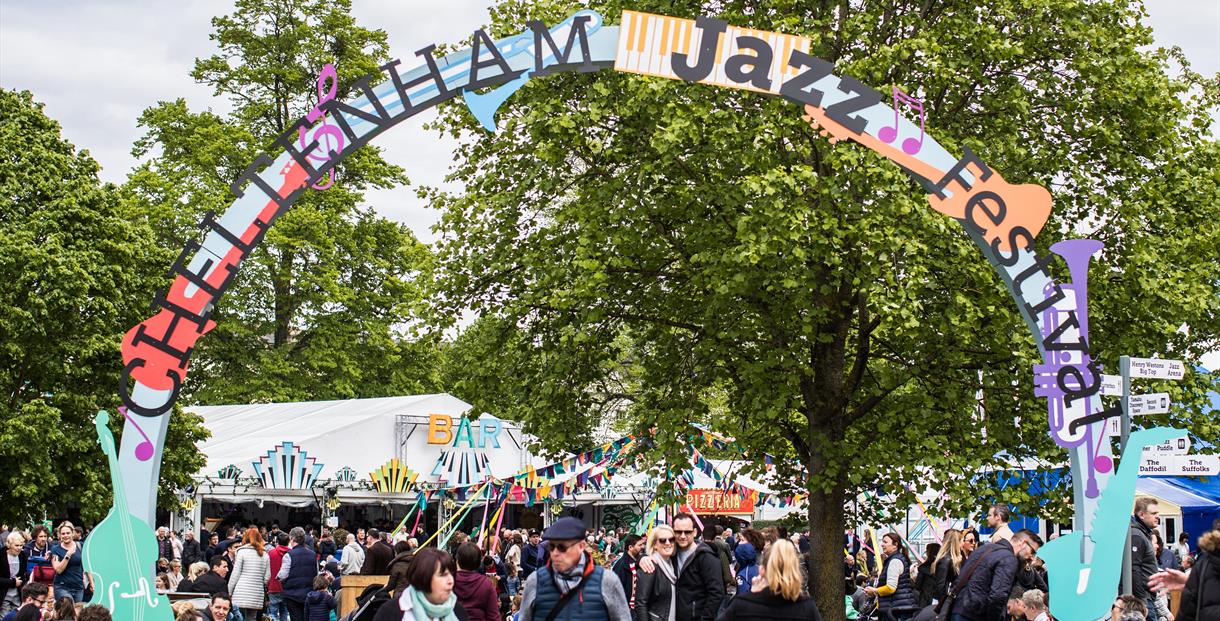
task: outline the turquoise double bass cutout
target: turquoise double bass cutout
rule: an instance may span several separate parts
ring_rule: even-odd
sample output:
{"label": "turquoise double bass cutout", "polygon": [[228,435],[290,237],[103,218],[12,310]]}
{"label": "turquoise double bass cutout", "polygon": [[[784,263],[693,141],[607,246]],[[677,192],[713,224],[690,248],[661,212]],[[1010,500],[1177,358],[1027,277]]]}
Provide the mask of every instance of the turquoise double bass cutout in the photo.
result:
{"label": "turquoise double bass cutout", "polygon": [[1115,586],[1119,583],[1123,564],[1123,550],[1127,542],[1130,520],[1135,497],[1139,466],[1144,448],[1184,435],[1183,430],[1165,427],[1131,431],[1118,469],[1102,492],[1092,522],[1089,539],[1093,545],[1091,558],[1087,563],[1080,560],[1087,557],[1085,534],[1078,531],[1067,534],[1045,544],[1037,553],[1046,563],[1049,591],[1056,595],[1050,599],[1050,611],[1056,618],[1079,619],[1107,617],[1116,594]]}
{"label": "turquoise double bass cutout", "polygon": [[112,433],[108,429],[109,414],[104,410],[98,412],[94,421],[99,443],[107,457],[113,491],[112,507],[106,517],[92,530],[83,547],[83,566],[93,579],[95,593],[92,603],[99,603],[110,610],[114,618],[126,621],[141,621],[171,618],[172,612],[167,596],[157,593],[147,576],[154,568],[158,559],[158,548],[152,528],[129,511]]}

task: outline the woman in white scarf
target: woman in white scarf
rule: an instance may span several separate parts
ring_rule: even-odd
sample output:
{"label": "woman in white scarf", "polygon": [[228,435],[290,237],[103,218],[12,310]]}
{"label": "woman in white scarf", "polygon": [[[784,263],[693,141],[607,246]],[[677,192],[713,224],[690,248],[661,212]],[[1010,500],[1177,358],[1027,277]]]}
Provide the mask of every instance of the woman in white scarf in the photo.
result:
{"label": "woman in white scarf", "polygon": [[647,552],[651,557],[657,570],[652,572],[636,571],[636,579],[635,608],[633,612],[634,621],[676,621],[676,597],[674,591],[676,580],[676,574],[671,560],[676,550],[673,529],[667,525],[659,525],[654,528],[648,537]]}
{"label": "woman in white scarf", "polygon": [[469,617],[453,592],[456,566],[452,557],[445,551],[430,547],[419,550],[408,567],[407,586],[399,591],[392,600],[381,606],[373,621],[469,621]]}

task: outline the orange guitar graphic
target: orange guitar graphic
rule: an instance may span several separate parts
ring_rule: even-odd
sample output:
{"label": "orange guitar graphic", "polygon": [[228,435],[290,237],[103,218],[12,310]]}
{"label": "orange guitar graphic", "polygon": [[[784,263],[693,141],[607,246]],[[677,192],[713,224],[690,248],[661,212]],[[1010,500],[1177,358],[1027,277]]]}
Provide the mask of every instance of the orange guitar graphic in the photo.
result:
{"label": "orange guitar graphic", "polygon": [[[969,153],[950,171],[942,171],[897,147],[865,132],[855,133],[829,117],[822,107],[806,105],[804,119],[834,143],[848,138],[882,155],[931,183],[924,185],[929,191],[929,201],[933,209],[943,214],[966,222],[966,226],[974,229],[994,248],[1011,252],[1015,238],[1027,237],[1025,246],[1031,244],[1046,223],[1052,208],[1052,196],[1044,187],[1034,184],[1010,184],[997,172]],[[974,179],[973,183],[968,183],[959,175],[968,168]]]}

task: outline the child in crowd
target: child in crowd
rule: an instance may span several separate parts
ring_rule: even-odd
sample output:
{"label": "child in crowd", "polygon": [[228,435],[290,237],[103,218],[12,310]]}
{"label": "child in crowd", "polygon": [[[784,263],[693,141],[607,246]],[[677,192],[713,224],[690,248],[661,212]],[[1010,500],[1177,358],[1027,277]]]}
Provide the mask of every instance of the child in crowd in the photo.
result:
{"label": "child in crowd", "polygon": [[509,596],[514,597],[518,595],[520,588],[520,580],[518,574],[518,569],[515,564],[509,563],[507,569],[507,576],[505,582],[506,590]]}
{"label": "child in crowd", "polygon": [[337,602],[329,590],[331,579],[329,573],[324,572],[316,576],[312,585],[313,589],[306,597],[306,621],[329,621],[331,611],[336,610]]}

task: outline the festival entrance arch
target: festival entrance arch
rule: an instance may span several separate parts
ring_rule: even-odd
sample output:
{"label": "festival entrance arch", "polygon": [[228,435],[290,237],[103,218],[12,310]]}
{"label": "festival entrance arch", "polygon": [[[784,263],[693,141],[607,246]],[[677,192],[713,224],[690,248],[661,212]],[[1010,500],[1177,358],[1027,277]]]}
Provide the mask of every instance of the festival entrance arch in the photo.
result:
{"label": "festival entrance arch", "polygon": [[[272,142],[273,153],[259,155],[231,186],[237,200],[222,214],[208,213],[201,222],[202,239],[188,242],[173,265],[174,281],[154,302],[158,312],[128,331],[122,343],[123,370],[119,394],[128,411],[113,480],[126,493],[113,510],[137,526],[152,523],[161,455],[171,409],[178,396],[195,343],[215,325],[209,318],[243,262],[278,218],[307,190],[328,188],[335,164],[401,121],[460,95],[484,128],[495,132],[494,111],[529,80],[562,71],[588,72],[607,69],[747,90],[784,98],[798,105],[805,119],[832,141],[854,141],[904,168],[927,192],[931,208],[960,222],[1004,281],[1043,356],[1034,369],[1034,395],[1046,398],[1051,434],[1070,453],[1076,512],[1076,531],[1043,547],[1055,596],[1052,611],[1061,620],[1092,619],[1105,615],[1116,588],[1141,448],[1182,433],[1162,428],[1134,432],[1124,451],[1133,456],[1116,469],[1105,429],[1105,420],[1118,412],[1103,409],[1099,397],[1101,374],[1089,351],[1086,268],[1102,244],[1091,240],[1063,240],[1050,249],[1067,262],[1073,282],[1058,284],[1047,269],[1055,258],[1036,254],[1032,245],[1052,211],[1051,193],[1039,185],[1010,183],[967,148],[960,157],[949,153],[927,131],[922,102],[895,88],[886,96],[852,77],[835,75],[832,63],[810,54],[809,38],[741,28],[710,17],[686,19],[624,10],[615,26],[597,13],[585,9],[551,28],[535,20],[519,34],[494,41],[483,29],[474,31],[470,48],[436,58],[433,44],[418,50],[412,68],[395,59],[351,85],[356,96],[340,101],[333,67],[325,69],[319,79],[320,103]],[[169,612],[138,586],[150,568],[133,555],[119,579],[103,575],[102,603],[130,618],[167,618]],[[918,124],[908,119],[897,108],[918,113]],[[486,95],[473,92],[484,87],[497,87]],[[128,534],[140,540],[145,530]]]}

